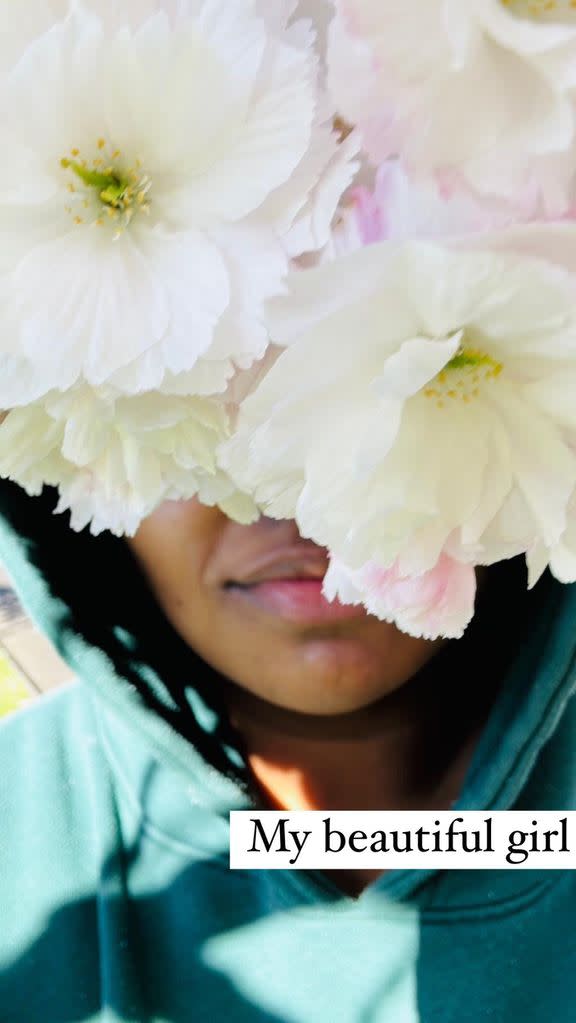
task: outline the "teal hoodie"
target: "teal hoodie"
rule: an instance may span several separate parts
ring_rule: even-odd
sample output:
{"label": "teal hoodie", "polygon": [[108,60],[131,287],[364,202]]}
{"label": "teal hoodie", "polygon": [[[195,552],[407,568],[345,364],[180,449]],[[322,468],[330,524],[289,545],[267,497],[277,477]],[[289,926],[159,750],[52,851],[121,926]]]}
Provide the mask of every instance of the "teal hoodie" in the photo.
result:
{"label": "teal hoodie", "polygon": [[[0,557],[15,580],[27,608],[75,670],[77,681],[6,720],[0,727],[0,1023],[79,1023],[84,1021],[174,1023],[232,1020],[244,1023],[573,1023],[576,1018],[576,873],[569,871],[391,871],[354,898],[342,894],[324,875],[302,871],[230,871],[228,865],[229,810],[255,805],[241,747],[219,706],[217,679],[171,631],[154,603],[121,540],[72,535],[63,518],[51,515],[51,495],[33,501],[11,485],[0,484]],[[526,600],[506,594],[461,643],[476,643],[477,657],[466,661],[470,673],[478,659],[496,664],[498,651],[489,649],[491,634],[514,637],[497,701],[484,728],[457,807],[471,809],[576,809],[576,705],[572,699],[576,678],[576,591],[546,578]]]}

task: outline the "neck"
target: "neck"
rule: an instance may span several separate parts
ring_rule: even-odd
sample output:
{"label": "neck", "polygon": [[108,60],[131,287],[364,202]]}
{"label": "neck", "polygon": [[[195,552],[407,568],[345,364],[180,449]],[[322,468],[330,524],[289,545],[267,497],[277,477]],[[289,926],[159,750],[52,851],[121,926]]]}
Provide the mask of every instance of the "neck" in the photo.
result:
{"label": "neck", "polygon": [[399,690],[374,705],[355,713],[333,717],[303,715],[276,707],[242,690],[234,690],[229,703],[231,721],[242,737],[252,774],[266,803],[281,810],[359,809],[447,809],[457,798],[475,741],[495,694],[486,685],[470,688],[451,667],[451,657],[440,653],[431,665]]}

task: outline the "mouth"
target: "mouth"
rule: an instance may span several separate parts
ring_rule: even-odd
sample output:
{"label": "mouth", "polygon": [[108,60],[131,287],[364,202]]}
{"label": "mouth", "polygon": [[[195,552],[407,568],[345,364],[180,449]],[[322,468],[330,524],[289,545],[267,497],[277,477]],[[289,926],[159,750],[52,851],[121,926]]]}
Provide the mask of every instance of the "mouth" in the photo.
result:
{"label": "mouth", "polygon": [[243,581],[231,580],[226,583],[224,588],[231,599],[237,600],[261,614],[298,624],[324,624],[367,616],[363,607],[339,604],[338,600],[330,603],[323,594],[323,582],[328,566],[327,555],[304,558],[296,553],[292,559],[288,556],[259,566]]}

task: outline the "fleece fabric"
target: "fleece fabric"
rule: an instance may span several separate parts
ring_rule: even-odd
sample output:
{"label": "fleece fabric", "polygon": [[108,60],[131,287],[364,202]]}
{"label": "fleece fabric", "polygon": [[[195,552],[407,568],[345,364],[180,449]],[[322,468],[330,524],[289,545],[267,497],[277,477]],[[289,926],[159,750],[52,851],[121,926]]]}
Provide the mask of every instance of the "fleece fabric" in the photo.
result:
{"label": "fleece fabric", "polygon": [[[0,1023],[225,1023],[575,1023],[576,1007],[576,872],[531,868],[499,871],[390,871],[355,898],[343,894],[324,875],[301,871],[230,871],[228,865],[229,811],[255,806],[241,748],[218,703],[217,679],[172,632],[153,602],[122,541],[71,534],[64,519],[52,514],[53,495],[31,500],[11,485],[0,484],[0,557],[15,580],[26,607],[75,670],[77,681],[0,724]],[[474,664],[502,672],[499,694],[482,733],[456,809],[576,809],[576,590],[545,578],[528,598],[521,598],[513,564],[502,575],[462,646],[462,686]]]}

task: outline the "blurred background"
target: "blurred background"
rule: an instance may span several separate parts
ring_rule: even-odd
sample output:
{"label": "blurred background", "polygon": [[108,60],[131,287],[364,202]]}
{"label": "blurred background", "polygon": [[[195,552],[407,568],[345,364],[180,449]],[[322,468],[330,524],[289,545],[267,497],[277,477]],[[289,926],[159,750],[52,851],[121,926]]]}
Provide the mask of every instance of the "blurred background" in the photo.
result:
{"label": "blurred background", "polygon": [[0,562],[0,718],[72,679],[72,674],[48,641],[36,628],[25,614],[14,591],[8,575]]}

